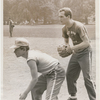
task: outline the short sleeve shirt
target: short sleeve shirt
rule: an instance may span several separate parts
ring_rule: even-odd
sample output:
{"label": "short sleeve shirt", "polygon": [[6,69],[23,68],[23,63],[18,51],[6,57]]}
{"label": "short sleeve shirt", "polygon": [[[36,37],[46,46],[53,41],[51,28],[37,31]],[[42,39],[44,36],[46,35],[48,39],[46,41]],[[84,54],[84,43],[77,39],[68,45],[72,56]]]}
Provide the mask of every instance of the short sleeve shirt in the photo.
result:
{"label": "short sleeve shirt", "polygon": [[71,26],[73,27],[67,28],[66,27],[66,26],[63,27],[62,32],[63,32],[62,36],[65,38],[69,38],[70,37],[72,39],[73,45],[76,45],[81,43],[82,41],[81,37],[86,36],[88,39],[89,40],[86,28],[85,27],[83,24],[77,21],[74,21],[73,25]]}
{"label": "short sleeve shirt", "polygon": [[39,72],[43,74],[45,74],[49,72],[53,69],[55,68],[55,66],[60,62],[58,60],[54,58],[47,54],[37,50],[29,50],[28,53],[27,63],[29,60],[34,60],[36,62],[38,71]]}

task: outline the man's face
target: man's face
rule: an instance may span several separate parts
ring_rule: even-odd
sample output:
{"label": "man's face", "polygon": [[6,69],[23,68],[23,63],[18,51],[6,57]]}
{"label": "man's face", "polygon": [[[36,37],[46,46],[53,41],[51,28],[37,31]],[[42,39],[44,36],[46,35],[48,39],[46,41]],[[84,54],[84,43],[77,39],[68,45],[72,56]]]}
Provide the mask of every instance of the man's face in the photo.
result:
{"label": "man's face", "polygon": [[69,19],[69,17],[67,17],[63,14],[66,12],[62,11],[60,12],[59,13],[59,18],[62,24],[64,25],[68,23]]}
{"label": "man's face", "polygon": [[19,57],[23,55],[24,53],[24,52],[20,47],[16,49],[15,48],[14,54],[15,52],[16,57]]}

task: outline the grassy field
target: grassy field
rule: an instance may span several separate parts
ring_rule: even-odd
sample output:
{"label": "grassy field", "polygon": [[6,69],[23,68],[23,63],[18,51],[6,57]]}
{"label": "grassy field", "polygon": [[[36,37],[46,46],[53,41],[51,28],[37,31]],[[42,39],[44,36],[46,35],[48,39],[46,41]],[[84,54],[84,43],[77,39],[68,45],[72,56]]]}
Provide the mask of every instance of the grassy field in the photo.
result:
{"label": "grassy field", "polygon": [[[53,38],[61,38],[62,27],[64,26],[60,25],[44,25],[30,26],[21,26],[17,25],[14,27],[13,36],[16,37],[20,37],[18,36],[23,37],[38,37]],[[86,25],[86,26],[88,33],[90,39],[95,39],[95,25]],[[4,36],[9,36],[9,27],[10,26],[6,25],[4,27]]]}
{"label": "grassy field", "polygon": [[[19,94],[23,92],[25,90],[31,79],[31,75],[30,74],[29,69],[25,61],[25,59],[21,58],[17,59],[14,54],[14,53],[8,48],[14,44],[14,40],[18,37],[25,37],[28,41],[29,39],[31,49],[37,49],[42,51],[43,52],[47,53],[52,56],[58,59],[60,62],[63,68],[66,70],[68,62],[70,58],[70,56],[66,58],[61,58],[57,53],[57,47],[58,45],[63,43],[63,39],[61,36],[61,31],[62,25],[45,25],[41,26],[15,26],[12,39],[9,37],[9,33],[8,26],[4,26],[4,30],[3,47],[3,85],[3,100],[18,100],[19,98]],[[96,80],[96,57],[95,46],[96,48],[94,37],[95,39],[95,26],[93,25],[88,25],[90,26],[86,26],[89,33],[90,33],[89,36],[92,40],[91,43],[93,47],[92,72],[93,81],[95,82]],[[84,82],[82,74],[82,72],[77,83],[78,91],[77,96],[79,100],[89,100],[87,94],[86,90],[84,86]],[[66,100],[68,97],[68,95],[66,82],[65,80],[61,88],[61,90],[59,96],[59,100]],[[31,98],[30,94],[29,94],[26,100],[31,100]],[[42,99],[45,100],[44,97],[45,99],[45,92]]]}

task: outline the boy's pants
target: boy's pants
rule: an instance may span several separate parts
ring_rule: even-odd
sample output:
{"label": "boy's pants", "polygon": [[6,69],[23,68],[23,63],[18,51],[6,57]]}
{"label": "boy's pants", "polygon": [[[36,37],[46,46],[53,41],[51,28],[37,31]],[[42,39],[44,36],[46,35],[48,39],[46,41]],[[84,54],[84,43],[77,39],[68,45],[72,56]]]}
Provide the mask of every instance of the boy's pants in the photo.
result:
{"label": "boy's pants", "polygon": [[88,95],[90,99],[91,100],[96,100],[96,95],[95,90],[93,84],[91,80],[91,78],[90,74],[92,65],[91,66],[92,56],[92,50],[91,52],[90,48],[85,49],[84,51],[76,53],[77,54],[73,54],[70,60],[67,71],[66,76],[67,81],[68,89],[69,94],[76,94],[77,90],[76,86],[76,82],[79,76],[81,69],[83,74],[85,86],[87,90]]}
{"label": "boy's pants", "polygon": [[65,73],[64,69],[60,67],[60,64],[56,65],[59,67],[51,73],[50,74],[42,75],[39,76],[38,81],[35,86],[32,90],[31,92],[32,98],[32,100],[42,100],[42,95],[45,90],[46,90],[46,100],[58,100],[57,94],[58,95],[62,84],[65,78]]}

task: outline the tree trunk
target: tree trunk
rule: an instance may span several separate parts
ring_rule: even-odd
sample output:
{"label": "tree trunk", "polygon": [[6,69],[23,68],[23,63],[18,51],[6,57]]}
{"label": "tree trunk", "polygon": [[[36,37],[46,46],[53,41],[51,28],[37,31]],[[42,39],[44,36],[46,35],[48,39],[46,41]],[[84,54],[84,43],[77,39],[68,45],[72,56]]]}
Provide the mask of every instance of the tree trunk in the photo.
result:
{"label": "tree trunk", "polygon": [[44,23],[42,24],[47,24],[47,18],[45,14],[44,15]]}
{"label": "tree trunk", "polygon": [[89,17],[85,16],[85,23],[87,26],[88,22],[88,18]]}
{"label": "tree trunk", "polygon": [[35,23],[38,24],[38,15],[35,20]]}

